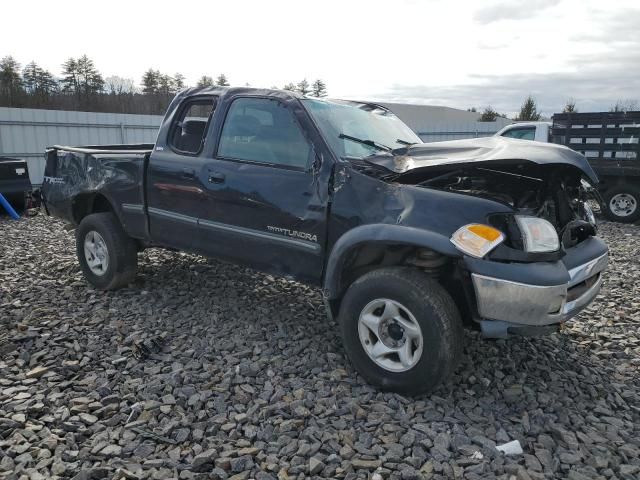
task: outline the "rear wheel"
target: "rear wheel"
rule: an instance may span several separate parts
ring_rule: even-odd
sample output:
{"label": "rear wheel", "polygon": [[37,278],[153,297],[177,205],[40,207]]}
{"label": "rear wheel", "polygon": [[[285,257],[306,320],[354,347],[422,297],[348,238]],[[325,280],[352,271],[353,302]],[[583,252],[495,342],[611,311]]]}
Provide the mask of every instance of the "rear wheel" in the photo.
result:
{"label": "rear wheel", "polygon": [[640,219],[640,189],[632,185],[625,184],[623,185],[615,186],[605,192],[604,197],[604,214],[611,220],[623,223],[632,223]]}
{"label": "rear wheel", "polygon": [[76,249],[79,262],[85,278],[96,288],[103,290],[113,290],[125,286],[135,278],[137,266],[137,247],[135,241],[126,234],[116,216],[112,213],[95,213],[87,216],[82,220],[76,232]]}
{"label": "rear wheel", "polygon": [[341,304],[339,319],[345,348],[356,369],[369,383],[386,390],[409,394],[428,392],[452,373],[462,353],[463,331],[459,313],[451,297],[438,283],[418,270],[402,267],[392,267],[372,271],[355,281],[348,290]]}

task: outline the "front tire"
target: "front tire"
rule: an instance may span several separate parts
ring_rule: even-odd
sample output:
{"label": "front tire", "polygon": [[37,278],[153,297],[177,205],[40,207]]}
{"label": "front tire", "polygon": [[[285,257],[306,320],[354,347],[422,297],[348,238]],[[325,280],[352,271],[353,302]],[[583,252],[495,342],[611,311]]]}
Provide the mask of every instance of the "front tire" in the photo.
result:
{"label": "front tire", "polygon": [[83,218],[76,231],[76,246],[77,256],[84,276],[91,285],[100,290],[114,290],[126,286],[134,280],[137,268],[137,247],[135,241],[127,235],[114,213],[94,213]]}
{"label": "front tire", "polygon": [[623,185],[615,186],[605,192],[604,197],[604,212],[607,218],[613,221],[624,223],[632,223],[640,219],[640,189],[632,185],[624,184]]}
{"label": "front tire", "polygon": [[430,391],[453,372],[461,356],[464,338],[463,330],[459,312],[450,296],[437,282],[418,270],[405,267],[390,267],[372,271],[359,278],[349,287],[340,307],[339,321],[346,351],[356,369],[369,383],[382,389],[411,395]]}

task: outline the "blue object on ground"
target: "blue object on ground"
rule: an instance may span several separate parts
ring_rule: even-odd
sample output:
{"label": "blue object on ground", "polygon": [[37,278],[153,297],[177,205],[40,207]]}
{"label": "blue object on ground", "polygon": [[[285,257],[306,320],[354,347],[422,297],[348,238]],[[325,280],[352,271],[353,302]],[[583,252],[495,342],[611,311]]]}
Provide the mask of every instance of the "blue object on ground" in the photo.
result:
{"label": "blue object on ground", "polygon": [[13,219],[18,220],[20,217],[13,207],[11,205],[4,196],[0,193],[0,204],[7,212]]}

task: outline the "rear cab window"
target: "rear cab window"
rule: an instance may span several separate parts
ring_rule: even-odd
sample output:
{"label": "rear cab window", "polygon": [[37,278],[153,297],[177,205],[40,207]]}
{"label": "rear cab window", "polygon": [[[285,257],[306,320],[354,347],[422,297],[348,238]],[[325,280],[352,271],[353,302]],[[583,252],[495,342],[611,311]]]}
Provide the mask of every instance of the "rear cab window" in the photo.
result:
{"label": "rear cab window", "polygon": [[520,139],[527,140],[535,140],[535,127],[522,127],[518,128],[514,128],[507,131],[502,134],[502,136],[510,138]]}
{"label": "rear cab window", "polygon": [[202,149],[205,139],[208,126],[215,108],[216,97],[203,97],[186,101],[181,107],[178,113],[174,117],[169,132],[169,144],[172,149],[180,153],[192,155],[197,155]]}
{"label": "rear cab window", "polygon": [[312,149],[300,126],[290,110],[280,101],[264,98],[237,98],[232,103],[226,116],[222,130],[218,148],[217,156],[221,158],[266,164],[298,169],[306,169],[310,165],[310,161]]}

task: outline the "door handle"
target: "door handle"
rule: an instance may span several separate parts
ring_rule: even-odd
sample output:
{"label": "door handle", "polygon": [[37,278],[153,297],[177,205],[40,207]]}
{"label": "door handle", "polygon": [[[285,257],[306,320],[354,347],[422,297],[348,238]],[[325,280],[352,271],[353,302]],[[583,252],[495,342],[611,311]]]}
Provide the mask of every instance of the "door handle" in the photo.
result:
{"label": "door handle", "polygon": [[209,183],[224,183],[226,177],[223,173],[214,171],[209,171],[209,175],[208,179]]}
{"label": "door handle", "polygon": [[195,178],[195,173],[196,175],[195,169],[185,168],[183,168],[182,171],[182,177],[184,178],[191,179]]}

